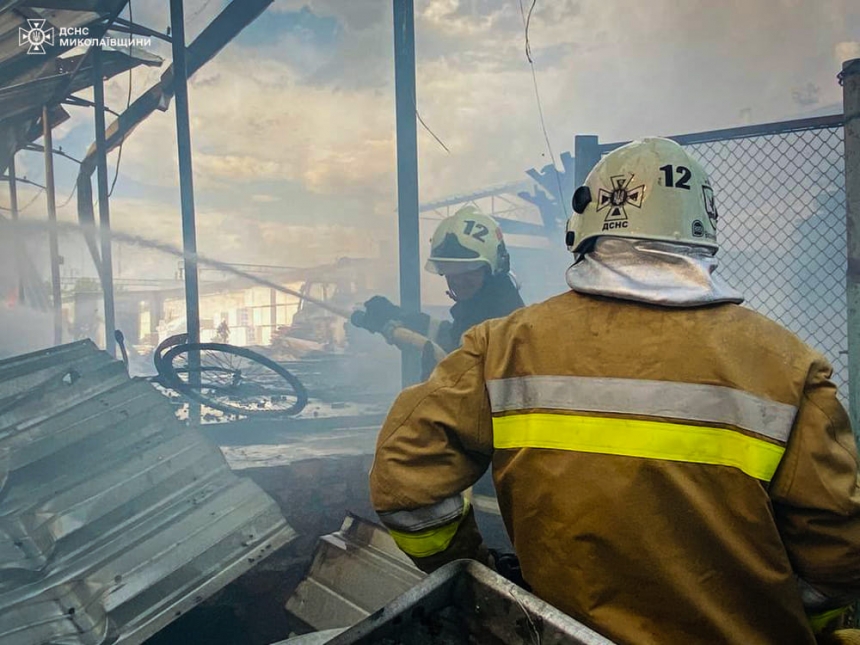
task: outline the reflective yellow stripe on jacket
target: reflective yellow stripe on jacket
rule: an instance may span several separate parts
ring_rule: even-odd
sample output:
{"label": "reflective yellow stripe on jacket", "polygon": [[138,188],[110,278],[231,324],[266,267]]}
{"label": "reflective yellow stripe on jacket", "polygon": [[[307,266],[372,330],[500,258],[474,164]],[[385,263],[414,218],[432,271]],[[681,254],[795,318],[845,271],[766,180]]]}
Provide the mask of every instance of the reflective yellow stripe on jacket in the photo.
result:
{"label": "reflective yellow stripe on jacket", "polygon": [[431,506],[410,510],[377,513],[400,549],[412,557],[423,558],[440,553],[448,548],[469,508],[469,502],[461,495],[456,495]]}
{"label": "reflective yellow stripe on jacket", "polygon": [[849,607],[842,607],[815,614],[808,615],[809,622],[812,629],[815,634],[819,634],[831,625],[835,621],[845,614],[849,609]]}
{"label": "reflective yellow stripe on jacket", "polygon": [[[793,406],[764,399],[730,387],[645,380],[559,376],[534,376],[487,381],[493,414],[494,447],[498,449],[525,448],[542,448],[728,466],[734,467],[755,478],[769,482],[778,466],[791,430],[796,412]],[[602,412],[615,416],[600,416]]]}

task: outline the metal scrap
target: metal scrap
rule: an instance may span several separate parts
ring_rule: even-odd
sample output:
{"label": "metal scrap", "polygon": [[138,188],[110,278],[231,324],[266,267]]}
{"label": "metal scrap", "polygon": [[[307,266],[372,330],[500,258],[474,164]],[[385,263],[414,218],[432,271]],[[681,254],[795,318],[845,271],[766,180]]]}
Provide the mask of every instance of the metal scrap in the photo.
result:
{"label": "metal scrap", "polygon": [[234,476],[217,448],[177,421],[169,404],[146,380],[128,378],[123,366],[86,340],[0,362],[0,641],[6,645],[140,643],[295,537],[275,502],[251,481]]}

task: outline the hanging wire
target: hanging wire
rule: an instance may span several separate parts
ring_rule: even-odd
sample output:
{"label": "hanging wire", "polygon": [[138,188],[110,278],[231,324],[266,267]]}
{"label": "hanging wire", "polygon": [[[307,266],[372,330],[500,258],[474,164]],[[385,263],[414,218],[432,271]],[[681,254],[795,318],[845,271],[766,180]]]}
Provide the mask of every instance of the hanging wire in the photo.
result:
{"label": "hanging wire", "polygon": [[433,131],[427,125],[423,120],[416,108],[415,113],[417,118],[420,123],[430,134],[448,154],[451,154],[449,149]]}
{"label": "hanging wire", "polygon": [[186,19],[186,23],[189,23],[195,19],[208,7],[212,0],[206,0],[201,7]]}
{"label": "hanging wire", "polygon": [[77,182],[75,182],[73,189],[68,197],[63,203],[58,206],[58,209],[61,209],[68,205],[70,201],[71,201],[75,194],[77,189]]}
{"label": "hanging wire", "polygon": [[548,153],[552,162],[558,188],[558,199],[562,206],[564,213],[564,217],[568,216],[567,208],[564,197],[555,157],[550,142],[544,117],[541,102],[534,63],[531,53],[529,35],[530,20],[537,0],[533,0],[528,12],[527,17],[523,5],[522,0],[518,0],[519,6],[524,28],[525,42],[525,54],[530,66],[538,111],[541,126]]}
{"label": "hanging wire", "polygon": [[[123,137],[119,147],[114,177],[108,193],[108,197],[112,196],[115,187],[118,179],[125,137]],[[132,89],[132,82],[133,78],[132,74],[133,68],[133,64],[129,60],[127,101],[126,112],[129,108],[131,103]],[[128,4],[129,18],[129,22],[133,24],[133,16],[132,1],[129,0]],[[130,59],[132,55],[132,38],[129,38],[128,53]],[[75,187],[64,205],[68,203],[74,194]]]}
{"label": "hanging wire", "polygon": [[[32,205],[41,195],[44,192],[45,188],[40,188],[38,192],[34,196],[32,199],[23,206],[17,209],[18,213],[22,212]],[[0,207],[0,210],[8,212],[11,212],[11,208],[4,207]]]}
{"label": "hanging wire", "polygon": [[[536,0],[533,0],[524,23],[525,39],[525,52],[529,63],[533,65],[533,60],[531,56],[531,52],[529,38],[529,30],[532,13],[536,4]],[[521,15],[523,12],[522,0],[519,0]]]}

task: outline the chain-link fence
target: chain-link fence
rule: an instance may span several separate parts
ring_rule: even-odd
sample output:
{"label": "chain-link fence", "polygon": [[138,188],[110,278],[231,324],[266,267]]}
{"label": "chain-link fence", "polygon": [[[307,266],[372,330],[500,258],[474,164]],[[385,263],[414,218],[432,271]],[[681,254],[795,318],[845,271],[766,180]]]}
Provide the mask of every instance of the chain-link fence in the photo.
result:
{"label": "chain-link fence", "polygon": [[[848,391],[846,276],[846,243],[843,135],[840,116],[675,137],[704,166],[714,185],[719,213],[720,275],[744,294],[747,306],[779,322],[826,356],[834,365],[834,379],[845,402]],[[598,156],[623,144],[600,144]]]}
{"label": "chain-link fence", "polygon": [[844,163],[841,128],[827,128],[802,132],[692,145],[687,148],[708,170],[720,199],[721,225],[721,274],[745,294],[748,306],[776,320],[827,356],[834,365],[834,376],[843,394],[847,394],[847,318],[845,289],[846,257]]}

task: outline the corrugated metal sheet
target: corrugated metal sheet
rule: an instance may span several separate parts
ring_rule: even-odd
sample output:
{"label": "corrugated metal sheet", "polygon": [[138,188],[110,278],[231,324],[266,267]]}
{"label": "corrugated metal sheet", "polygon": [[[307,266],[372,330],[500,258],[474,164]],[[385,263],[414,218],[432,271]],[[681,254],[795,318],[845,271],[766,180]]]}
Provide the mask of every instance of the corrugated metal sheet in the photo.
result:
{"label": "corrugated metal sheet", "polygon": [[440,643],[451,645],[530,643],[549,645],[614,645],[611,641],[481,564],[471,560],[459,560],[446,565],[366,619],[327,641],[331,645],[377,645],[383,643],[396,643],[400,645],[429,645]]}
{"label": "corrugated metal sheet", "polygon": [[309,572],[288,601],[286,607],[291,614],[315,630],[325,630],[350,626],[365,618],[411,588],[426,577],[396,545],[386,529],[350,514],[344,521],[340,531],[322,537],[318,543]]}
{"label": "corrugated metal sheet", "polygon": [[0,362],[0,641],[5,645],[139,643],[222,587],[294,537],[275,502],[252,482],[233,475],[218,449],[177,421],[169,404],[147,381],[127,377],[123,366],[87,340]]}

